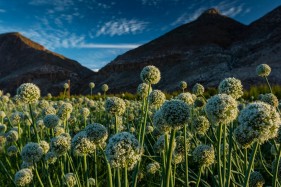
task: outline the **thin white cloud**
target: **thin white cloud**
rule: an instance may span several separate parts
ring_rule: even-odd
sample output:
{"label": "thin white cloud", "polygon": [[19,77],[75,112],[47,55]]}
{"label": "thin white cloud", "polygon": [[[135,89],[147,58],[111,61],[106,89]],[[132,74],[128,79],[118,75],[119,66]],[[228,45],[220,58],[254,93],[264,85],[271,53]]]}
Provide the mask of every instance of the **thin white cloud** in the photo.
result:
{"label": "thin white cloud", "polygon": [[67,31],[55,30],[47,31],[40,28],[35,28],[26,30],[21,28],[1,27],[0,28],[0,33],[13,32],[19,32],[23,34],[25,36],[31,39],[46,47],[47,49],[54,50],[58,48],[76,48],[83,49],[81,48],[89,49],[93,48],[108,49],[131,49],[139,47],[142,44],[126,44],[120,43],[116,44],[104,43],[91,43],[87,42],[85,36],[79,36],[75,34],[71,33]]}
{"label": "thin white cloud", "polygon": [[173,22],[172,21],[171,26],[179,25],[180,24],[184,24],[194,20],[198,18],[207,8],[206,7],[202,7],[198,9],[194,12],[192,14],[186,13],[183,14],[179,17]]}
{"label": "thin white cloud", "polygon": [[195,9],[196,10],[191,13],[184,13],[178,17],[175,21],[170,24],[172,26],[183,24],[190,22],[196,19],[206,10],[210,8],[215,8],[219,10],[221,14],[230,17],[234,17],[240,14],[246,14],[250,12],[252,10],[250,9],[245,7],[245,4],[241,3],[243,4],[239,3],[237,0],[235,1],[223,1],[218,4],[210,4],[210,6],[208,7],[202,5],[204,4],[201,4],[199,8]]}
{"label": "thin white cloud", "polygon": [[143,5],[156,6],[162,1],[160,0],[141,0]]}
{"label": "thin white cloud", "polygon": [[133,49],[138,47],[142,44],[101,44],[87,43],[83,43],[78,45],[75,47],[82,48],[97,48],[114,49]]}
{"label": "thin white cloud", "polygon": [[237,6],[238,1],[237,0],[235,1],[223,1],[218,4],[219,5],[213,6],[216,8],[219,10],[220,10],[221,14],[226,15],[224,16],[234,17],[239,14],[245,11],[246,11],[248,10],[244,8],[244,4],[239,3]]}
{"label": "thin white cloud", "polygon": [[0,13],[5,13],[6,11],[7,10],[1,9],[0,8]]}
{"label": "thin white cloud", "polygon": [[128,34],[133,34],[140,33],[147,27],[148,23],[148,22],[141,21],[133,19],[129,20],[125,19],[118,19],[120,20],[106,22],[104,25],[102,25],[96,33],[96,36],[106,35],[113,36],[118,36]]}

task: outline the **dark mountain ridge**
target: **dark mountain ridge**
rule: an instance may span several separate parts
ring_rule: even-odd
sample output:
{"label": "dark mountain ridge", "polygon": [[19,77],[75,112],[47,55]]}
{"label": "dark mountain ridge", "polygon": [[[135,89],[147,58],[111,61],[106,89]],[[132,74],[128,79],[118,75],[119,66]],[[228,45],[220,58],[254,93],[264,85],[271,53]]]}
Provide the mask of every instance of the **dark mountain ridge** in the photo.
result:
{"label": "dark mountain ridge", "polygon": [[157,66],[161,70],[162,78],[157,86],[155,87],[166,91],[171,91],[177,89],[177,85],[179,81],[184,80],[191,86],[198,82],[206,86],[217,86],[222,79],[228,77],[235,77],[240,78],[246,88],[253,84],[258,84],[264,81],[255,75],[255,68],[258,64],[267,63],[274,69],[270,78],[273,84],[281,84],[281,78],[278,71],[281,69],[280,61],[281,53],[280,49],[281,43],[281,7],[277,7],[276,9],[250,24],[246,25],[240,23],[235,20],[220,14],[218,10],[214,9],[210,9],[205,12],[195,20],[176,28],[169,32],[135,49],[129,51],[119,56],[100,70],[98,74],[91,77],[90,79],[94,80],[99,84],[108,83],[113,92],[122,92],[127,91],[134,92],[141,81],[138,75],[143,67],[151,64]]}
{"label": "dark mountain ridge", "polygon": [[78,87],[80,81],[85,78],[94,74],[92,71],[82,66],[77,62],[69,59],[59,54],[49,51],[39,44],[30,40],[19,33],[8,33],[0,35],[0,88],[15,95],[15,90],[21,83],[28,82],[34,82],[40,87],[43,94],[50,92],[57,95],[63,89],[62,86],[69,78],[73,84],[73,90],[78,90],[74,87]]}
{"label": "dark mountain ridge", "polygon": [[156,65],[161,71],[161,81],[154,88],[161,89],[165,91],[172,91],[178,89],[178,82],[183,80],[187,82],[189,86],[193,86],[197,82],[202,84],[206,87],[216,87],[223,78],[230,77],[235,77],[241,79],[244,87],[248,88],[251,85],[256,85],[264,82],[264,80],[256,75],[255,69],[258,64],[265,63],[269,64],[272,68],[272,73],[269,78],[270,82],[274,84],[281,84],[281,78],[279,75],[281,71],[281,66],[280,62],[281,56],[281,7],[278,7],[259,19],[248,25],[241,24],[235,20],[220,14],[218,10],[214,9],[207,10],[195,20],[191,22],[178,27],[163,35],[135,49],[129,51],[119,56],[96,73],[82,66],[77,62],[45,49],[43,46],[32,41],[18,33],[9,33],[0,35],[0,88],[7,92],[15,93],[16,88],[23,82],[33,82],[41,88],[43,95],[49,92],[56,94],[62,91],[62,85],[70,78],[72,85],[72,93],[89,93],[88,83],[92,81],[96,83],[96,92],[100,91],[101,85],[105,83],[109,85],[110,92],[134,92],[141,81],[139,75],[142,68],[147,65]]}

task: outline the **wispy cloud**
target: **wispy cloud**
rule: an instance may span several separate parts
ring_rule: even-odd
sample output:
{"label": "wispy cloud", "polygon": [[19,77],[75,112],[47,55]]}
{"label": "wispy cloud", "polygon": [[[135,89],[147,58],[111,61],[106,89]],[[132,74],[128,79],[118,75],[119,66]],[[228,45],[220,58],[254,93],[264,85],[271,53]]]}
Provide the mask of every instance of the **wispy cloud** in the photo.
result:
{"label": "wispy cloud", "polygon": [[54,10],[55,11],[64,11],[70,7],[74,5],[74,1],[72,0],[32,0],[28,3],[31,5],[37,6],[48,5],[52,5]]}
{"label": "wispy cloud", "polygon": [[154,6],[158,5],[161,1],[162,0],[141,0],[142,4],[145,5]]}
{"label": "wispy cloud", "polygon": [[206,7],[202,7],[198,9],[193,12],[192,14],[186,13],[183,14],[179,17],[173,22],[172,21],[171,26],[173,26],[181,24],[187,23],[196,19],[206,10]]}
{"label": "wispy cloud", "polygon": [[133,34],[140,33],[147,27],[148,23],[148,22],[141,21],[134,19],[129,20],[125,19],[118,19],[120,20],[106,22],[104,25],[102,25],[96,33],[96,36],[106,35],[113,36],[118,36],[128,34]]}
{"label": "wispy cloud", "polygon": [[133,49],[138,47],[142,44],[121,44],[123,43],[119,44],[103,44],[87,43],[82,43],[78,45],[75,47],[82,48],[96,48],[113,49]]}
{"label": "wispy cloud", "polygon": [[[223,15],[231,17],[234,17],[240,14],[246,14],[250,12],[250,9],[245,7],[245,4],[242,3],[236,0],[234,1],[223,1],[217,4],[211,3],[210,6],[207,6],[202,3],[198,4],[199,6],[199,8],[195,8],[195,10],[191,13],[184,13],[178,17],[175,21],[170,24],[172,26],[178,25],[190,22],[196,19],[206,10],[210,8],[214,8],[218,9],[221,13]],[[197,4],[194,4],[191,6],[196,7]]]}
{"label": "wispy cloud", "polygon": [[219,9],[222,14],[227,16],[234,17],[239,14],[243,12],[243,11],[247,11],[248,10],[244,8],[244,4],[239,3],[237,6],[238,1],[223,1],[218,4],[219,5],[213,6],[218,9]]}
{"label": "wispy cloud", "polygon": [[0,8],[0,13],[5,13],[6,11],[7,10],[1,9]]}
{"label": "wispy cloud", "polygon": [[40,28],[34,28],[26,30],[21,28],[1,27],[0,28],[0,33],[13,32],[18,31],[16,32],[20,32],[25,36],[39,43],[47,48],[47,49],[54,50],[58,48],[63,48],[67,49],[70,48],[89,49],[93,48],[108,49],[131,49],[139,47],[142,44],[137,44],[119,43],[115,44],[105,43],[92,43],[87,41],[84,35],[80,36],[70,32],[66,31],[57,30],[53,29],[52,31],[46,31]]}

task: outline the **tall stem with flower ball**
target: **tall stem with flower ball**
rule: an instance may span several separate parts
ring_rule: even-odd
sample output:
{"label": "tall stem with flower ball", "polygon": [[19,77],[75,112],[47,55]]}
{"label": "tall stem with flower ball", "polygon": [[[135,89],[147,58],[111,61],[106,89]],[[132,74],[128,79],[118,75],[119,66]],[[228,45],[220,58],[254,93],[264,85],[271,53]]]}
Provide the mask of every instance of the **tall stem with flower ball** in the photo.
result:
{"label": "tall stem with flower ball", "polygon": [[186,143],[187,139],[187,133],[186,128],[187,124],[185,124],[184,127],[184,143],[185,141],[184,146],[185,156],[184,154],[185,158],[185,186],[188,187],[189,187],[188,171],[188,152]]}
{"label": "tall stem with flower ball", "polygon": [[173,150],[174,146],[173,148],[173,144],[175,137],[176,131],[177,130],[173,129],[172,128],[171,135],[169,143],[169,147],[167,156],[166,169],[165,176],[166,182],[165,180],[165,185],[168,187],[170,186],[171,173],[172,163],[172,156]]}
{"label": "tall stem with flower ball", "polygon": [[251,155],[249,164],[247,170],[244,181],[243,187],[248,187],[250,175],[254,162],[255,156],[257,152],[259,144],[257,143],[259,142],[255,142]]}

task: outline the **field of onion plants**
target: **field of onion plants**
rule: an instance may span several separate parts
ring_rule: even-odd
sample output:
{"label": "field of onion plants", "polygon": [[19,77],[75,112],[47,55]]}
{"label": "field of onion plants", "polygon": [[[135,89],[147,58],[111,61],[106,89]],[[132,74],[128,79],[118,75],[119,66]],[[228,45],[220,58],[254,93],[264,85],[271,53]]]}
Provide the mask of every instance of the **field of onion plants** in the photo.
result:
{"label": "field of onion plants", "polygon": [[[272,92],[268,79],[271,69],[267,64],[261,64],[256,69],[256,73],[268,84],[269,92],[249,101],[242,100],[243,90],[241,81],[235,78],[227,78],[221,81],[218,87],[219,94],[204,98],[204,87],[200,84],[195,84],[190,92],[185,91],[188,85],[183,80],[179,85],[182,90],[181,94],[167,101],[164,92],[152,88],[159,82],[161,77],[159,69],[154,66],[145,66],[140,74],[142,82],[138,87],[137,92],[140,100],[127,100],[116,97],[107,97],[105,92],[109,89],[107,85],[102,86],[104,93],[97,101],[86,97],[72,98],[65,98],[57,101],[53,100],[50,94],[44,98],[40,96],[40,89],[33,83],[23,83],[17,90],[17,94],[13,98],[8,94],[0,93],[0,186],[46,186],[53,187],[62,186],[75,187],[103,186],[116,187],[156,186],[171,187],[181,186],[228,187],[242,187],[281,186],[281,167],[280,163],[281,149],[281,139],[280,118],[277,98]],[[91,94],[96,84],[89,83]],[[65,84],[64,94],[69,85]]]}

